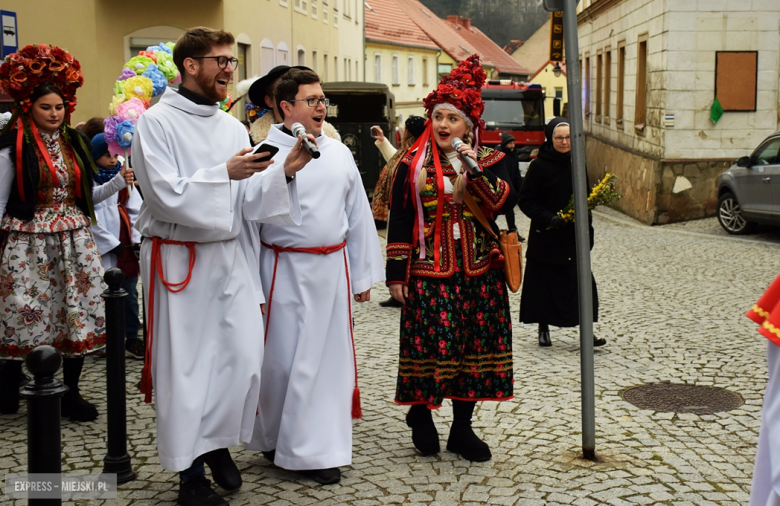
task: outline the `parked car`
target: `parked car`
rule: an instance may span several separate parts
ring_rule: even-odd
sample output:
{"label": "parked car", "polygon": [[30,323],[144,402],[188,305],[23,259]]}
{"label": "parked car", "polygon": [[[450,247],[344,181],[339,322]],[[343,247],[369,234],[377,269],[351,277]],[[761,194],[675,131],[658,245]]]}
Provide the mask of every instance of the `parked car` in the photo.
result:
{"label": "parked car", "polygon": [[721,225],[728,233],[738,235],[751,233],[759,223],[780,226],[780,131],[766,138],[751,155],[739,158],[734,165],[720,175],[717,182],[718,194],[717,216]]}

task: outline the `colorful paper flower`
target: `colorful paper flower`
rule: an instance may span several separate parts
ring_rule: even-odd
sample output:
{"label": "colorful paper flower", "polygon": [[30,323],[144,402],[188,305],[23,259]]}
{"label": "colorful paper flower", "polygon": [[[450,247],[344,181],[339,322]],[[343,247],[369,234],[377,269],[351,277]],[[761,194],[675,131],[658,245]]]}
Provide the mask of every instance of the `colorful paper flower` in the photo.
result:
{"label": "colorful paper flower", "polygon": [[153,84],[151,80],[145,77],[137,76],[124,81],[124,95],[129,99],[138,98],[144,101],[150,100],[153,92]]}
{"label": "colorful paper flower", "polygon": [[125,149],[129,149],[132,144],[132,140],[135,130],[135,125],[133,121],[129,120],[124,120],[116,126],[116,142],[120,148]]}
{"label": "colorful paper flower", "polygon": [[155,63],[156,63],[157,59],[156,55],[154,52],[150,51],[141,51],[140,53],[139,51],[139,56],[144,56],[150,59]]}
{"label": "colorful paper flower", "polygon": [[142,76],[151,80],[153,84],[153,89],[152,96],[157,96],[164,92],[164,91],[167,86],[167,78],[160,71],[156,64],[150,64],[144,72]]}
{"label": "colorful paper flower", "polygon": [[174,64],[172,55],[165,53],[158,53],[158,59],[157,64],[158,68],[168,81],[169,83],[173,83],[178,76],[179,72],[175,64]]}
{"label": "colorful paper flower", "polygon": [[118,106],[126,101],[126,98],[124,94],[120,94],[112,96],[112,101],[109,107],[109,112],[112,116],[116,114],[116,110]]}
{"label": "colorful paper flower", "polygon": [[118,116],[112,115],[108,117],[103,120],[104,126],[104,134],[106,142],[116,142],[116,127],[122,120]]}
{"label": "colorful paper flower", "polygon": [[[156,53],[160,51],[164,52],[168,54],[172,55],[172,47],[168,47],[165,43],[160,43],[159,45],[147,47],[147,51],[150,51]],[[173,43],[168,43],[171,44]]]}
{"label": "colorful paper flower", "polygon": [[137,75],[134,70],[131,69],[127,67],[123,68],[122,73],[117,79],[117,81],[123,81]]}
{"label": "colorful paper flower", "polygon": [[[113,91],[114,95],[124,95],[124,81],[116,81],[114,85],[114,87]],[[134,77],[136,76],[132,76],[130,77]]]}
{"label": "colorful paper flower", "polygon": [[123,121],[129,120],[136,124],[138,119],[146,110],[145,104],[137,98],[132,98],[116,107],[116,114],[122,122]]}
{"label": "colorful paper flower", "polygon": [[155,63],[154,61],[146,56],[139,55],[130,59],[124,66],[135,71],[136,75],[141,75],[145,71],[149,64]]}

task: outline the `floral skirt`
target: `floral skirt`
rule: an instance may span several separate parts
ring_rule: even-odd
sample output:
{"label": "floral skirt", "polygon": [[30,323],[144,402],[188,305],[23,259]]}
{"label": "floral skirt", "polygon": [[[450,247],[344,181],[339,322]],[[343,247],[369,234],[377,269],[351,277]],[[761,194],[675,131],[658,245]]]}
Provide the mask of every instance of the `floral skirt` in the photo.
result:
{"label": "floral skirt", "polygon": [[3,244],[0,269],[0,358],[24,358],[34,347],[45,344],[52,345],[67,356],[78,356],[105,345],[105,312],[101,294],[105,289],[102,264],[90,228],[83,228],[52,233],[29,233],[10,231]]}
{"label": "floral skirt", "polygon": [[477,277],[466,276],[463,271],[461,248],[456,244],[457,264],[454,274],[447,278],[419,277],[411,276],[409,286],[409,295],[401,314],[400,358],[395,402],[399,404],[425,404],[432,409],[440,407],[444,398],[479,401],[490,400],[507,400],[513,397],[513,366],[511,320],[508,296],[503,270],[492,269]]}

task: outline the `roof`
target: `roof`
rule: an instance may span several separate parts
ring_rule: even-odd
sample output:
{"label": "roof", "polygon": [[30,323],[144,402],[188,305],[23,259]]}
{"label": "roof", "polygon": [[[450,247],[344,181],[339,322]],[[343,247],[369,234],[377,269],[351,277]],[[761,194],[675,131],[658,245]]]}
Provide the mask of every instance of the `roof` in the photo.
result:
{"label": "roof", "polygon": [[476,53],[480,55],[482,64],[487,66],[496,68],[501,72],[513,74],[531,74],[526,68],[519,64],[479,30],[473,27],[474,31],[466,30],[470,33],[465,34],[463,29],[459,30],[449,22],[438,17],[418,0],[394,0],[397,5],[443,50],[455,60],[461,61]]}
{"label": "roof", "polygon": [[522,75],[529,75],[531,72],[513,58],[475,26],[471,25],[469,18],[460,18],[456,16],[448,16],[446,23],[451,30],[455,31],[473,47],[477,53],[479,53],[483,61],[490,62],[499,72],[504,73]]}
{"label": "roof", "polygon": [[404,11],[396,4],[395,0],[371,0],[365,2],[365,38],[369,41],[429,49],[438,51],[439,47],[418,25],[414,23]]}
{"label": "roof", "polygon": [[[531,81],[541,72],[545,69],[548,65],[554,67],[555,62],[549,61],[546,62],[529,77],[527,81]],[[566,76],[566,66],[565,61],[559,62],[563,76]]]}
{"label": "roof", "polygon": [[512,55],[525,41],[517,39],[513,39],[507,44],[503,47],[503,50],[508,53],[506,54]]}

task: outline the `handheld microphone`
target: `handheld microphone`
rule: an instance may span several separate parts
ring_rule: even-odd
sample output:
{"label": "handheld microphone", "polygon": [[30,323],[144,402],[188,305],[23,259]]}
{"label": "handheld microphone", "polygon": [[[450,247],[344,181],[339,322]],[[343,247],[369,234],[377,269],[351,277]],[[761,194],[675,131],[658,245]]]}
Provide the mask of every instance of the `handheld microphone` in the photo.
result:
{"label": "handheld microphone", "polygon": [[[478,165],[476,161],[469,157],[464,155],[462,158],[473,174],[481,173],[482,171]],[[460,138],[454,137],[451,142],[451,146],[459,153],[459,147],[464,144]]]}
{"label": "handheld microphone", "polygon": [[316,145],[315,145],[308,139],[306,129],[299,123],[292,123],[291,130],[294,136],[301,137],[303,146],[307,151],[314,159],[318,159],[321,155]]}

